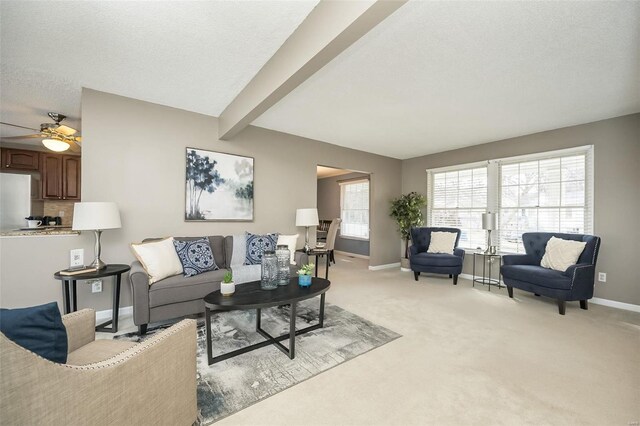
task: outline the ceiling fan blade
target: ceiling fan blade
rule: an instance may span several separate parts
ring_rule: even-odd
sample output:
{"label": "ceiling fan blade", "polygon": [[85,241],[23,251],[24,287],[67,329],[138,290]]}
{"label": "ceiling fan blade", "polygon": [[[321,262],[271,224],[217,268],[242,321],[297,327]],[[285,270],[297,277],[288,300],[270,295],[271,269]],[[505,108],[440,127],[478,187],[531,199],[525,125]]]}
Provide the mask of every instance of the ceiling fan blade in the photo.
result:
{"label": "ceiling fan blade", "polygon": [[82,136],[77,136],[73,138],[75,143],[79,145],[80,147],[82,144]]}
{"label": "ceiling fan blade", "polygon": [[77,130],[72,128],[65,125],[59,125],[59,126],[55,128],[55,131],[62,134],[66,136],[71,136],[78,132],[77,131]]}
{"label": "ceiling fan blade", "polygon": [[42,139],[46,136],[44,136],[40,134],[33,134],[31,135],[18,136],[10,137],[2,137],[2,140],[13,140],[30,139],[39,138],[37,139]]}
{"label": "ceiling fan blade", "polygon": [[13,124],[4,122],[0,122],[0,124],[5,125],[11,126],[14,127],[21,128],[29,130],[38,131],[38,129]]}
{"label": "ceiling fan blade", "polygon": [[65,141],[70,144],[69,149],[69,150],[73,152],[78,153],[81,151],[81,147],[73,140],[70,139]]}

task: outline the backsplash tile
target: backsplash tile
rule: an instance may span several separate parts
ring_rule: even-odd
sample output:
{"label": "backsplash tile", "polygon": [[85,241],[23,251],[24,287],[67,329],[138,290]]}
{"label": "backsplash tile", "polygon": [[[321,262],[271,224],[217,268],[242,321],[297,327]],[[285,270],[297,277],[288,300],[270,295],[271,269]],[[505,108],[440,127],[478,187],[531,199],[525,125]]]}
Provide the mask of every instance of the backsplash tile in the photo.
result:
{"label": "backsplash tile", "polygon": [[53,217],[60,216],[60,211],[64,212],[64,215],[62,217],[62,225],[67,226],[71,226],[73,217],[74,207],[74,201],[54,201],[44,200],[44,215]]}

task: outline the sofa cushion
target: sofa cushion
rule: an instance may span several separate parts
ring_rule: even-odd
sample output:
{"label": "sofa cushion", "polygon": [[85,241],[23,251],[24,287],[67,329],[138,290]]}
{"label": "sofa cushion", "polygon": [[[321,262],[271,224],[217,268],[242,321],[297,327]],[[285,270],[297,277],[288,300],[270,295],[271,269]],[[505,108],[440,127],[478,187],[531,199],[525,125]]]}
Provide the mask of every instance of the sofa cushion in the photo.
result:
{"label": "sofa cushion", "polygon": [[173,244],[173,238],[169,237],[157,241],[138,243],[132,243],[131,247],[135,256],[142,265],[149,276],[149,285],[168,277],[183,273],[183,269],[180,260]]}
{"label": "sofa cushion", "polygon": [[190,277],[205,272],[220,269],[215,262],[209,240],[203,237],[203,238],[190,241],[178,240],[173,241],[177,253],[182,264],[185,277]]}
{"label": "sofa cushion", "polygon": [[542,258],[540,264],[543,267],[552,269],[563,272],[566,271],[569,266],[575,265],[586,245],[587,242],[566,240],[554,237],[551,237],[547,243],[545,250],[545,253]]}
{"label": "sofa cushion", "polygon": [[244,264],[247,265],[252,265],[261,264],[262,258],[264,253],[270,251],[275,251],[279,234],[275,233],[262,235],[247,233],[246,234],[246,258]]}
{"label": "sofa cushion", "polygon": [[559,271],[554,270],[532,265],[503,265],[501,268],[501,273],[505,279],[511,279],[531,283],[542,287],[567,290],[571,289],[571,278]]}
{"label": "sofa cushion", "polygon": [[66,364],[80,366],[94,363],[106,360],[136,345],[136,343],[123,340],[115,340],[99,339],[85,345],[70,353],[69,353]]}
{"label": "sofa cushion", "polygon": [[432,232],[429,246],[427,250],[428,253],[438,253],[453,254],[453,249],[454,251],[457,235],[457,233],[447,232]]}
{"label": "sofa cushion", "polygon": [[[226,257],[225,248],[224,243],[225,237],[218,235],[213,236],[209,236],[207,237],[209,241],[210,245],[216,265],[220,268],[228,268],[228,263]],[[181,241],[190,241],[197,240],[203,237],[174,237],[174,240]],[[230,257],[230,251],[229,254]]]}
{"label": "sofa cushion", "polygon": [[425,266],[447,267],[460,266],[463,262],[463,258],[451,254],[439,253],[429,253],[423,252],[411,256],[410,261],[413,264]]}
{"label": "sofa cushion", "polygon": [[63,323],[59,309],[56,302],[32,307],[12,309],[0,309],[0,331],[8,338],[24,348],[42,357],[54,362],[66,363],[68,345],[66,328]]}
{"label": "sofa cushion", "polygon": [[153,307],[199,299],[203,298],[209,293],[219,289],[219,285],[227,271],[226,269],[218,269],[220,270],[206,272],[192,277],[185,277],[182,275],[173,276],[157,282],[149,288],[149,306]]}

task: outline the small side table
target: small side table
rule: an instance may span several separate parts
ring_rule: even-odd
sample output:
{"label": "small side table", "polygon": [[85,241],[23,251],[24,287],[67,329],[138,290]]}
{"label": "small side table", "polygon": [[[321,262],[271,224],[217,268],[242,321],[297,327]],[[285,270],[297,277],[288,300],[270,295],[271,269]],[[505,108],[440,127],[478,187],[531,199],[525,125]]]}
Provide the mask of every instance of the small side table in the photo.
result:
{"label": "small side table", "polygon": [[325,279],[328,279],[329,267],[329,250],[318,248],[314,248],[309,251],[310,252],[306,252],[302,249],[296,250],[296,251],[305,253],[309,256],[315,256],[315,277],[318,277],[318,258],[321,257],[326,256]]}
{"label": "small side table", "polygon": [[[54,274],[54,278],[62,281],[63,289],[63,301],[65,314],[77,311],[77,281],[91,280],[111,276],[115,276],[115,283],[113,287],[113,296],[112,319],[96,326],[96,331],[116,333],[118,326],[118,318],[121,278],[122,274],[130,270],[130,266],[123,264],[111,264],[98,271],[88,272],[69,276],[65,275],[60,275],[60,271]],[[71,306],[71,297],[73,302],[73,306]],[[109,325],[110,323],[112,327],[105,327]]]}
{"label": "small side table", "polygon": [[[499,270],[502,258],[500,253],[493,254],[482,252],[473,252],[473,286],[477,283],[489,286],[489,292],[491,289],[491,285],[497,286],[499,289],[502,288],[499,278]],[[497,258],[498,264],[498,279],[492,277],[492,266]],[[482,261],[482,275],[476,276],[476,260],[479,259]]]}

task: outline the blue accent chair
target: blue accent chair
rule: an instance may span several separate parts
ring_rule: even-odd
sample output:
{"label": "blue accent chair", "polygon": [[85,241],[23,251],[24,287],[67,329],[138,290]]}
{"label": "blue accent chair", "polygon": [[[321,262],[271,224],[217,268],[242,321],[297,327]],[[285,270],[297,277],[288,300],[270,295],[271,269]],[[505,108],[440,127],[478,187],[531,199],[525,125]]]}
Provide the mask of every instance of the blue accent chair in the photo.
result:
{"label": "blue accent chair", "polygon": [[[448,274],[450,278],[453,278],[453,284],[457,286],[458,276],[462,271],[465,252],[463,249],[457,247],[459,242],[461,232],[460,229],[454,228],[426,227],[415,227],[411,229],[411,238],[412,244],[410,248],[410,268],[414,273],[414,277],[417,282],[420,272],[426,272],[440,274]],[[426,253],[430,244],[432,232],[448,232],[457,234],[454,251],[454,254],[436,253]]]}
{"label": "blue accent chair", "polygon": [[[595,267],[601,240],[600,237],[590,235],[558,233],[531,232],[523,234],[522,238],[526,254],[522,255],[503,255],[503,264],[501,268],[501,273],[508,290],[509,297],[513,298],[513,287],[533,293],[537,296],[544,296],[557,299],[559,314],[565,315],[566,301],[579,301],[582,309],[588,309],[587,300],[593,297],[595,272]],[[540,266],[541,260],[545,252],[546,246],[551,237],[584,242],[587,243],[576,264],[571,266],[565,271],[561,272]]]}

